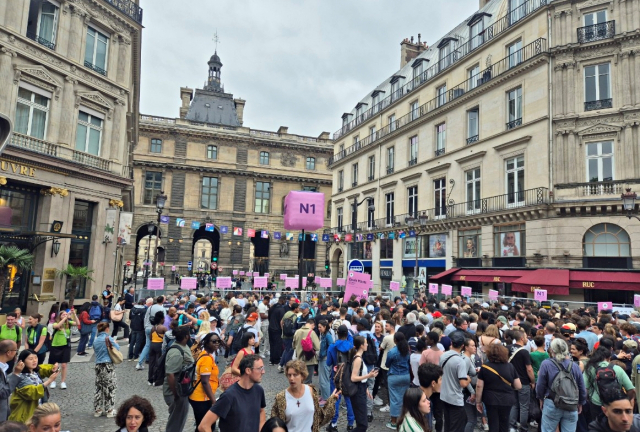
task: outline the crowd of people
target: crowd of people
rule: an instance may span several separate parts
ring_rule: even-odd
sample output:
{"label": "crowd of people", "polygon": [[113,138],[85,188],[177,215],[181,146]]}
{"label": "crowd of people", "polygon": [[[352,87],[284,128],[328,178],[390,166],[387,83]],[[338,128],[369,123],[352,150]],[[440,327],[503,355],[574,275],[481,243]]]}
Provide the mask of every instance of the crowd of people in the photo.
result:
{"label": "crowd of people", "polygon": [[[303,298],[287,292],[236,293],[223,291],[212,296],[196,296],[187,292],[135,301],[133,292],[119,299],[106,290],[100,303],[97,296],[76,311],[65,303],[53,308],[46,326],[38,313],[24,319],[18,311],[7,315],[7,323],[0,328],[0,432],[19,424],[31,431],[60,430],[60,409],[50,401],[49,389],[55,388],[58,375],[64,390],[71,351],[71,331],[77,326],[80,336],[76,354],[82,356],[91,348],[95,356],[94,416],[114,418],[120,432],[146,431],[156,418],[154,408],[148,400],[135,396],[116,406],[118,350],[123,342],[130,344],[123,360],[144,375],[150,387],[161,387],[168,414],[166,431],[232,431],[338,431],[339,416],[346,415],[347,431],[366,431],[374,416],[385,419],[385,427],[399,431],[472,432],[477,429],[493,432],[555,431],[606,432],[640,432],[636,387],[640,382],[640,313],[624,314],[587,308],[571,310],[556,304],[544,308],[530,299],[501,300],[489,303],[455,296],[441,301],[422,293],[410,299],[403,293],[396,297],[381,296],[359,299],[305,292]],[[275,395],[269,415],[261,381],[265,372],[284,375],[282,390]],[[196,424],[186,425],[190,412]]]}

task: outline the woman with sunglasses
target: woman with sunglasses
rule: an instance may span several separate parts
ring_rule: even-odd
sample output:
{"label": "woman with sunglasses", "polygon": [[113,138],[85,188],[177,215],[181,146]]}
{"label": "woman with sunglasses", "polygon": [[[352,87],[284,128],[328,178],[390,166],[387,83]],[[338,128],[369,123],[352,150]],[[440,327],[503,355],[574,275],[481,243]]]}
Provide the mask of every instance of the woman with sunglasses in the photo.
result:
{"label": "woman with sunglasses", "polygon": [[196,432],[202,419],[209,410],[215,401],[215,394],[218,387],[218,368],[216,363],[215,354],[220,347],[221,341],[218,335],[214,333],[207,333],[201,340],[194,352],[194,358],[196,362],[196,386],[193,392],[189,397],[189,402],[192,407],[194,414],[196,426]]}

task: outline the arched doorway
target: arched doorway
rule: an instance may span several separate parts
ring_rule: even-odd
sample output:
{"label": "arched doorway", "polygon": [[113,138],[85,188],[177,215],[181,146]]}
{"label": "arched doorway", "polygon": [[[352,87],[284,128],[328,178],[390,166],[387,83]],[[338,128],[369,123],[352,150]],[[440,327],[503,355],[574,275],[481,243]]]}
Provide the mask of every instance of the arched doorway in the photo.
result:
{"label": "arched doorway", "polygon": [[270,240],[268,231],[264,231],[260,229],[255,229],[255,236],[251,238],[250,251],[250,258],[252,259],[253,269],[254,272],[258,272],[262,275],[265,273],[269,272],[269,252]]}
{"label": "arched doorway", "polygon": [[[156,255],[154,252],[156,246],[158,251],[157,257],[159,262],[164,261],[164,256],[160,257],[160,250],[164,251],[162,244],[162,232],[152,221],[138,227],[136,232],[135,255],[135,272],[134,277],[139,278],[150,277],[153,270],[154,259],[156,259]],[[158,265],[158,273],[162,272]]]}
{"label": "arched doorway", "polygon": [[220,235],[217,229],[213,227],[213,231],[207,231],[204,224],[197,230],[195,230],[193,236],[192,251],[193,271],[194,273],[198,271],[201,263],[207,267],[202,269],[203,272],[211,271],[210,264],[214,257],[218,257],[219,253],[220,239]]}
{"label": "arched doorway", "polygon": [[330,265],[332,278],[333,282],[336,283],[338,278],[343,278],[344,264],[344,253],[340,247],[336,247],[336,248],[331,255]]}

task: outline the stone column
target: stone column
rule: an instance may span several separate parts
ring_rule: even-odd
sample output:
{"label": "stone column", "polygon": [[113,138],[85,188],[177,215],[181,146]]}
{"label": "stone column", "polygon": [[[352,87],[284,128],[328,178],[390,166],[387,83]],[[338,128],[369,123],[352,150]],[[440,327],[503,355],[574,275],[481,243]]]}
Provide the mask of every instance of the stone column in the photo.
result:
{"label": "stone column", "polygon": [[573,61],[571,61],[566,64],[567,66],[568,77],[567,94],[567,100],[566,107],[565,111],[570,115],[575,113],[575,88],[576,84],[575,77],[575,71],[576,63]]}
{"label": "stone column", "polygon": [[114,117],[114,108],[110,108],[107,113],[103,121],[103,131],[100,149],[98,156],[105,159],[110,159],[113,152],[113,143]]}
{"label": "stone column", "polygon": [[69,33],[67,55],[69,59],[78,63],[84,64],[84,61],[81,49],[83,45],[84,35],[84,20],[88,16],[87,12],[74,5],[69,6],[71,17],[70,29]]}
{"label": "stone column", "polygon": [[118,162],[122,162],[122,157],[125,152],[123,150],[126,146],[126,101],[116,98],[113,117],[113,124],[111,136],[111,140],[109,146],[111,150],[110,153],[103,153],[103,157]]}
{"label": "stone column", "polygon": [[14,83],[13,82],[14,72],[12,62],[13,57],[17,57],[15,51],[9,49],[3,46],[0,50],[0,89],[3,89],[0,99],[0,112],[7,114],[14,111],[13,102]]}
{"label": "stone column", "polygon": [[555,145],[554,151],[555,155],[554,166],[554,175],[555,183],[561,184],[566,182],[565,181],[566,172],[564,167],[565,163],[566,150],[566,146],[564,143],[564,135],[561,131],[556,132],[554,137]]}
{"label": "stone column", "polygon": [[635,106],[640,108],[640,51],[636,51],[634,54],[634,74],[635,96]]}
{"label": "stone column", "polygon": [[28,14],[28,10],[30,2],[27,0],[4,0],[6,9],[5,12],[5,26],[19,34],[26,33],[26,27],[24,32],[22,31],[23,21],[26,23],[26,18],[25,14]]}
{"label": "stone column", "polygon": [[555,116],[562,116],[564,113],[562,105],[563,101],[563,89],[564,87],[562,79],[562,73],[563,65],[556,65],[554,69],[555,71],[554,90],[554,94]]}
{"label": "stone column", "polygon": [[117,73],[117,81],[119,84],[126,85],[130,79],[129,74],[131,62],[130,53],[131,40],[125,37],[120,37],[119,52],[118,64]]}
{"label": "stone column", "polygon": [[554,14],[554,29],[553,38],[554,46],[558,46],[561,45],[561,24],[560,20],[561,14],[557,12],[555,13]]}
{"label": "stone column", "polygon": [[50,142],[57,143],[59,138],[59,134],[60,122],[58,121],[60,114],[62,101],[60,99],[60,89],[56,88],[53,93],[53,96],[50,102],[49,117],[47,132],[45,139]]}
{"label": "stone column", "polygon": [[116,80],[119,54],[118,46],[119,42],[119,36],[115,34],[109,39],[108,51],[107,66],[106,64],[107,74],[108,78],[114,81]]}
{"label": "stone column", "polygon": [[567,164],[568,168],[569,167],[573,166],[578,168],[575,170],[577,178],[564,178],[570,182],[585,182],[584,167],[585,163],[584,161],[584,157],[581,157],[582,146],[576,144],[576,136],[574,131],[569,131],[567,142],[568,151],[567,152],[568,157]]}
{"label": "stone column", "polygon": [[622,52],[621,55],[622,79],[621,85],[618,87],[623,91],[621,91],[623,98],[623,108],[631,108],[631,83],[629,70],[630,66],[630,52]]}
{"label": "stone column", "polygon": [[620,19],[616,21],[616,33],[622,33],[626,32],[628,28],[627,26],[626,17],[627,13],[626,8],[626,0],[619,0],[619,13]]}
{"label": "stone column", "polygon": [[624,157],[623,172],[616,176],[619,178],[632,178],[636,169],[635,170],[634,161],[637,153],[636,146],[633,145],[632,137],[633,137],[633,123],[626,123],[623,127],[623,137],[624,139],[622,147],[624,149],[619,153],[627,156]]}
{"label": "stone column", "polygon": [[75,147],[72,142],[73,132],[75,128],[76,109],[75,104],[75,95],[74,88],[77,81],[70,76],[66,76],[62,96],[62,104],[60,112],[60,127],[58,143],[73,148]]}

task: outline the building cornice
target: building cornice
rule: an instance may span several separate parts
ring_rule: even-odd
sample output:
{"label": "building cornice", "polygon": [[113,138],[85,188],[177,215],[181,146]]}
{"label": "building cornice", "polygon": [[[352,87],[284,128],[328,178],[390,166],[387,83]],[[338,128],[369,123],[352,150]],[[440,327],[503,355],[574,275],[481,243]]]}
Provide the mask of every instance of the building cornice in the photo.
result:
{"label": "building cornice", "polygon": [[487,152],[483,150],[484,151],[479,151],[475,153],[469,154],[471,155],[466,155],[460,158],[455,160],[457,164],[463,164],[478,158],[482,158]]}

